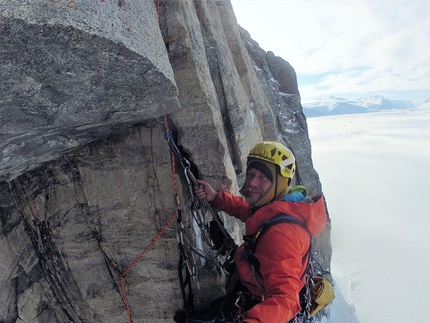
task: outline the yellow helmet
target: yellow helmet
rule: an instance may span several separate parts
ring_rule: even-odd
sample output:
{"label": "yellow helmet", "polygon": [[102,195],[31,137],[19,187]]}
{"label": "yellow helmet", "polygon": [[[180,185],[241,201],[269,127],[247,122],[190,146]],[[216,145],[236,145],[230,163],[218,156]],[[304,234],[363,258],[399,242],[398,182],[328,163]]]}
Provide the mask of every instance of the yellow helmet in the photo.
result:
{"label": "yellow helmet", "polygon": [[279,166],[279,172],[281,176],[292,179],[295,173],[295,158],[291,150],[286,147],[282,144],[277,142],[267,141],[256,144],[249,154],[247,158],[253,158],[262,160],[268,162],[272,163]]}

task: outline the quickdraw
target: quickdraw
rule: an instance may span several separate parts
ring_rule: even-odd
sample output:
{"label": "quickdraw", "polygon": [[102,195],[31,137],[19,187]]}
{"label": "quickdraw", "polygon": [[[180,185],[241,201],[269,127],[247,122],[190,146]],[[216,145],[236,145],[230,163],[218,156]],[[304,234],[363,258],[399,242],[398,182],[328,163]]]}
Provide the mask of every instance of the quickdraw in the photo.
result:
{"label": "quickdraw", "polygon": [[[188,188],[191,194],[191,201],[193,218],[195,219],[203,235],[203,239],[209,247],[213,249],[214,244],[208,230],[208,226],[205,222],[205,214],[208,210],[211,214],[213,219],[218,225],[225,238],[231,237],[225,228],[223,223],[218,213],[207,200],[199,200],[194,194],[193,186],[197,186],[199,185],[194,175],[191,170],[191,164],[181,153],[174,141],[172,132],[170,130],[166,130],[166,139],[172,152],[174,153],[184,170],[184,174],[188,185]],[[221,247],[225,248],[228,246],[223,246]],[[227,252],[227,249],[222,252]]]}
{"label": "quickdraw", "polygon": [[[201,240],[210,248],[206,256],[202,246],[192,246],[189,239],[187,238],[184,226],[182,222],[182,216],[178,217],[177,236],[180,253],[180,262],[178,267],[179,277],[184,304],[184,308],[187,314],[191,314],[194,307],[192,303],[193,296],[191,286],[191,277],[199,289],[195,255],[197,255],[203,260],[210,258],[215,260],[214,263],[221,269],[228,272],[228,267],[234,262],[234,253],[236,246],[233,239],[226,230],[222,221],[218,213],[207,200],[199,200],[194,193],[194,187],[199,185],[196,178],[191,170],[191,163],[182,155],[175,142],[171,131],[166,129],[165,137],[172,153],[174,154],[182,167],[190,194],[191,204],[191,212],[194,224],[197,228],[194,232],[196,236],[201,236]],[[219,232],[223,236],[221,241],[217,241],[211,236],[215,231]],[[205,216],[209,212],[213,219],[208,226]],[[185,288],[189,287],[189,294],[187,298]],[[186,270],[185,279],[182,271]]]}

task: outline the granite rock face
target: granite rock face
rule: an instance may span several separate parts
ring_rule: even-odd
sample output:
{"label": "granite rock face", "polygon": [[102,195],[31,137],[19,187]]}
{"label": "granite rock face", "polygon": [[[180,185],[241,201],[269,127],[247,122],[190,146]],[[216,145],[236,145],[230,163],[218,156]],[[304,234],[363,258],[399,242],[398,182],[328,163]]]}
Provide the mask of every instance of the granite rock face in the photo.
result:
{"label": "granite rock face", "polygon": [[14,1],[0,0],[0,35],[1,39],[0,56],[0,103],[1,107],[0,122],[2,127],[0,135],[1,149],[0,179],[9,180],[43,163],[59,156],[66,151],[116,132],[123,128],[179,109],[177,89],[159,29],[157,15],[152,0],[135,1],[120,5],[121,1]]}
{"label": "granite rock face", "polygon": [[[297,182],[306,186],[312,195],[321,194],[321,186],[311,161],[311,148],[294,70],[286,61],[260,48],[247,32],[238,26],[230,3],[226,1],[163,0],[159,1],[88,0],[12,1],[0,0],[0,124],[0,248],[0,322],[29,322],[33,323],[80,322],[171,322],[175,312],[184,306],[178,279],[178,231],[183,235],[185,249],[201,248],[206,257],[189,251],[189,268],[196,269],[196,275],[191,280],[197,309],[223,293],[225,276],[218,268],[209,247],[205,246],[193,221],[188,185],[180,162],[172,169],[171,154],[165,138],[167,128],[171,131],[183,156],[190,162],[190,168],[196,177],[204,179],[215,187],[236,193],[243,182],[246,156],[254,144],[262,140],[281,140],[296,154],[298,170]],[[329,267],[331,254],[329,226],[316,240],[316,250],[323,265]],[[241,224],[221,213],[228,229],[240,243]],[[176,205],[175,189],[181,204]],[[182,220],[182,226],[177,224],[178,213]]]}

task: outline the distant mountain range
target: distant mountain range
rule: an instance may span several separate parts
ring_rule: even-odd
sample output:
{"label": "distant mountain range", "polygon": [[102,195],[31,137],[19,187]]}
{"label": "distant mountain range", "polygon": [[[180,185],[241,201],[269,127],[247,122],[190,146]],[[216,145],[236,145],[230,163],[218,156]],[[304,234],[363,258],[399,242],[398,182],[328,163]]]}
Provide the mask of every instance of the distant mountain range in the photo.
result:
{"label": "distant mountain range", "polygon": [[430,108],[430,98],[416,106],[411,101],[399,100],[390,100],[379,95],[376,96],[373,96],[364,98],[360,98],[355,101],[337,97],[330,97],[327,99],[315,100],[307,103],[303,103],[303,110],[306,117],[313,117],[344,114],[352,114],[383,111],[398,109],[419,109],[423,108],[427,109]]}

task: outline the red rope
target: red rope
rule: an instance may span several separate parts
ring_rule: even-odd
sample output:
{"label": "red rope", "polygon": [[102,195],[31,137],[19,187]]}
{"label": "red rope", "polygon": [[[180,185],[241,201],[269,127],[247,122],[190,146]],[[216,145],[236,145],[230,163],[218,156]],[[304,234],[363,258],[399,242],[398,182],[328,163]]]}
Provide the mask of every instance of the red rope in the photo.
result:
{"label": "red rope", "polygon": [[[162,229],[158,233],[141,253],[121,274],[120,281],[122,293],[128,316],[128,323],[132,323],[131,310],[129,304],[126,290],[125,285],[125,278],[127,274],[139,261],[144,255],[157,241],[161,236],[167,229],[177,216],[178,204],[176,204],[175,210],[173,214]],[[171,156],[172,166],[173,182],[174,196],[177,197],[177,186],[176,175],[175,156],[172,151]]]}
{"label": "red rope", "polygon": [[[128,322],[132,323],[131,310],[129,304],[126,290],[125,285],[125,278],[127,274],[139,261],[149,249],[153,246],[174,220],[176,218],[178,209],[178,204],[176,204],[175,212],[173,214],[162,229],[158,233],[141,253],[121,274],[120,281],[122,293],[128,316]],[[173,187],[175,199],[177,196],[177,186],[176,173],[175,156],[173,152],[171,152],[172,173],[173,177]],[[167,123],[166,124],[166,128],[168,128]]]}
{"label": "red rope", "polygon": [[158,20],[160,20],[160,12],[161,4],[161,0],[158,0],[157,3],[157,10]]}
{"label": "red rope", "polygon": [[[128,322],[131,323],[133,322],[132,319],[130,306],[128,300],[125,284],[125,278],[127,274],[140,260],[144,255],[158,240],[161,236],[167,229],[177,216],[177,212],[179,207],[177,202],[176,207],[173,214],[164,226],[141,253],[122,273],[120,279],[120,283],[124,302],[126,307],[128,318]],[[173,189],[175,198],[177,198],[177,186],[176,171],[175,156],[173,152],[171,152],[172,177],[173,181]],[[166,114],[164,117],[164,122],[167,130],[169,130]]]}
{"label": "red rope", "polygon": [[143,256],[157,241],[166,230],[176,217],[176,213],[177,207],[175,211],[175,212],[165,225],[153,239],[150,243],[134,261],[127,267],[121,275],[122,278],[124,278],[130,269],[136,265],[136,264]]}
{"label": "red rope", "polygon": [[[131,311],[128,300],[125,285],[125,277],[129,270],[131,270],[143,256],[157,241],[161,236],[167,229],[176,217],[178,207],[177,205],[174,213],[165,225],[159,232],[152,240],[149,244],[135,260],[125,269],[121,275],[120,282],[123,295],[123,297],[128,315],[128,323],[132,323],[131,312]],[[176,180],[174,180],[174,183],[176,183]],[[176,187],[176,184],[174,184],[174,187]]]}
{"label": "red rope", "polygon": [[[164,226],[141,253],[122,273],[120,279],[120,283],[124,301],[126,308],[128,316],[128,322],[130,323],[134,322],[132,320],[131,311],[128,300],[125,284],[125,278],[127,274],[140,260],[144,255],[158,240],[161,236],[167,229],[177,216],[177,212],[179,207],[177,202],[176,207],[173,214]],[[172,169],[173,185],[174,195],[177,200],[177,188],[176,171],[175,156],[173,152],[171,152],[171,161]],[[157,0],[157,12],[158,20],[160,20],[161,4],[161,0]],[[167,119],[167,114],[164,117],[164,122],[167,130],[169,130]]]}

